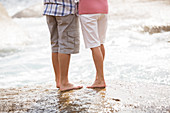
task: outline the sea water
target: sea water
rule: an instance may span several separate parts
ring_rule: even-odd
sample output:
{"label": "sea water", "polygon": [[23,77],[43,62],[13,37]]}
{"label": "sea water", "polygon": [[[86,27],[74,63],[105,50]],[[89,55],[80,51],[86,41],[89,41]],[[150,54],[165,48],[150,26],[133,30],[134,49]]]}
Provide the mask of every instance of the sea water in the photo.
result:
{"label": "sea water", "polygon": [[[108,27],[106,43],[105,44],[106,54],[104,66],[105,78],[107,80],[115,80],[136,81],[159,84],[170,85],[170,29],[170,4],[168,0],[110,0],[109,3]],[[2,46],[2,42],[0,42],[0,88],[24,86],[29,85],[42,84],[54,81],[54,74],[51,59],[50,36],[46,22],[46,17],[42,17],[38,18],[14,18],[13,21],[19,25],[22,29],[28,35],[29,39],[25,37],[22,37],[22,43],[18,45],[14,41],[12,45]],[[95,69],[90,49],[85,49],[83,39],[81,32],[80,33],[81,42],[80,49],[80,53],[76,55],[72,55],[70,64],[69,73],[69,78],[71,82],[93,81],[95,78]],[[2,3],[8,12],[10,16],[12,16],[19,11],[25,8],[38,3],[42,3],[42,0],[0,0],[0,3]],[[18,37],[13,37],[14,39],[18,39]],[[6,39],[0,39],[4,42]]]}

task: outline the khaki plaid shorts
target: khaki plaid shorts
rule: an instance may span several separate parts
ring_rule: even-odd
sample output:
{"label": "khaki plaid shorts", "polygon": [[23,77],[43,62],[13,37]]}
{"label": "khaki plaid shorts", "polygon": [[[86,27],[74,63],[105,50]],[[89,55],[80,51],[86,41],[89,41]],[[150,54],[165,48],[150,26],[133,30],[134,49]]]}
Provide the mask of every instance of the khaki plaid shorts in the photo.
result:
{"label": "khaki plaid shorts", "polygon": [[49,30],[50,31],[51,43],[52,52],[56,52],[66,54],[72,54],[79,53],[80,40],[79,35],[79,26],[78,17],[76,15],[70,14],[72,15],[62,16],[54,16],[46,15],[46,18]]}

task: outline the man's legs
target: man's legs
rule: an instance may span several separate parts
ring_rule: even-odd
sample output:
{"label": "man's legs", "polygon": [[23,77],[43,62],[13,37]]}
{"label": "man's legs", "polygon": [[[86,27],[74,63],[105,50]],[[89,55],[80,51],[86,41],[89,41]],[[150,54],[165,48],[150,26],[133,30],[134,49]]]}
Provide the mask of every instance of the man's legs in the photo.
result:
{"label": "man's legs", "polygon": [[89,88],[99,88],[97,87],[101,88],[106,87],[105,80],[104,79],[103,64],[104,58],[104,54],[103,56],[104,52],[103,54],[100,46],[99,47],[91,48],[92,53],[93,57],[93,59],[96,69],[96,79],[94,83],[93,84],[93,85],[86,87]]}
{"label": "man's legs", "polygon": [[69,54],[65,54],[59,53],[58,56],[59,60],[60,74],[61,72],[60,81],[60,90],[63,91],[74,89],[79,89],[83,87],[81,86],[74,86],[73,84],[69,83],[68,76],[68,72],[69,68],[70,60],[71,55]]}
{"label": "man's legs", "polygon": [[78,53],[79,49],[79,45],[78,22],[78,17],[77,17],[74,15],[69,15],[67,16],[60,17],[50,16],[46,16],[49,29],[51,37],[52,56],[52,61],[55,74],[56,86],[62,91],[73,89],[83,88],[81,87],[83,86],[75,86],[68,81],[68,72],[70,60],[70,54],[60,54],[66,52],[70,53],[71,50],[73,54],[74,53]]}
{"label": "man's legs", "polygon": [[57,52],[52,52],[52,61],[55,74],[56,87],[59,88],[60,88],[60,72],[59,67],[58,54]]}
{"label": "man's legs", "polygon": [[52,61],[53,67],[55,74],[56,87],[59,88],[60,86],[60,72],[59,68],[58,53],[58,36],[59,38],[58,34],[57,30],[58,31],[56,19],[54,16],[50,16],[46,15],[46,18],[48,26],[50,32],[50,36],[52,51]]}
{"label": "man's legs", "polygon": [[58,39],[59,47],[58,51],[59,49],[58,57],[60,73],[60,91],[72,90],[73,89],[79,89],[83,87],[81,86],[75,86],[69,82],[68,77],[68,73],[70,61],[71,54],[74,54],[79,52],[79,28],[78,17],[75,15],[68,15],[66,16],[60,17],[56,17],[56,20],[58,23],[59,41]]}

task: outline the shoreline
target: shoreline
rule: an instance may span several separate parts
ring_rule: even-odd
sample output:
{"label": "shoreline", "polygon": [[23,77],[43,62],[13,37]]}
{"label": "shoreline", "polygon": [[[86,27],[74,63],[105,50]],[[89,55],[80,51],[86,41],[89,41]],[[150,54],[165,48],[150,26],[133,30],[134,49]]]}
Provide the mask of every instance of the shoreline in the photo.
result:
{"label": "shoreline", "polygon": [[[106,81],[107,87],[103,89],[98,88],[94,89],[89,89],[85,88],[78,90],[74,90],[65,92],[61,92],[55,87],[53,83],[49,83],[44,85],[30,86],[25,86],[17,88],[5,88],[7,89],[0,88],[0,112],[102,112],[129,112],[133,113],[137,112],[139,113],[148,112],[146,113],[155,112],[170,112],[170,96],[169,98],[170,90],[170,86],[152,84],[136,82],[127,82],[119,80],[110,80]],[[78,83],[81,84],[85,84],[86,86],[91,83]]]}

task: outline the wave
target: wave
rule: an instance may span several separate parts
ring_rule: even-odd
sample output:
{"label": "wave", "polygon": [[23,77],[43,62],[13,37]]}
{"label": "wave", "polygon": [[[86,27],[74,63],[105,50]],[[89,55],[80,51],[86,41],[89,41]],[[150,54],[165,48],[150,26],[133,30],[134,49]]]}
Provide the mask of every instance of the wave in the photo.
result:
{"label": "wave", "polygon": [[29,37],[25,31],[18,25],[14,22],[13,21],[12,19],[8,14],[5,8],[0,4],[0,14],[1,12],[0,19],[0,41],[1,39],[0,44],[0,56],[4,56],[16,51],[24,45],[28,44],[29,42]]}

